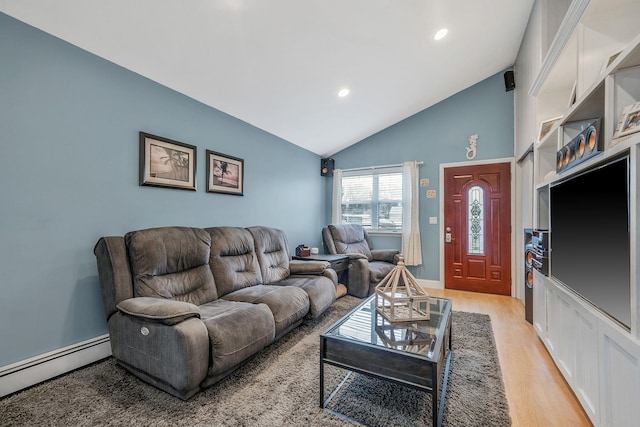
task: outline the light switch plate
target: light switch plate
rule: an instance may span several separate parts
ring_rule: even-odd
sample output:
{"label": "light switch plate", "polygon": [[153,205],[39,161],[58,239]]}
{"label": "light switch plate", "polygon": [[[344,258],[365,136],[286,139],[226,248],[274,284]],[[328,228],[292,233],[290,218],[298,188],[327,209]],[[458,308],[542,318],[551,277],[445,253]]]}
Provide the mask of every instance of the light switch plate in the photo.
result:
{"label": "light switch plate", "polygon": [[437,217],[429,217],[429,224],[437,224]]}

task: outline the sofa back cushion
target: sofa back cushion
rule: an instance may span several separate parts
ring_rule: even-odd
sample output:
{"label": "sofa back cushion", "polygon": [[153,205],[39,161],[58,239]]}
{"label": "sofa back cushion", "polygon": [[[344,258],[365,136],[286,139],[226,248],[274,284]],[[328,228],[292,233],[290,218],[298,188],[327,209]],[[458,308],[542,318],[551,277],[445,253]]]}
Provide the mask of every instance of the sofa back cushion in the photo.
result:
{"label": "sofa back cushion", "polygon": [[358,253],[366,256],[369,261],[373,260],[368,239],[368,235],[362,226],[358,224],[341,224],[339,225],[329,225],[328,227],[337,252],[339,254],[343,254]]}
{"label": "sofa back cushion", "polygon": [[130,232],[125,235],[125,239],[133,278],[134,296],[139,297],[155,297],[187,302],[199,305],[212,301],[218,298],[213,276],[209,267],[210,249],[211,242],[209,234],[204,229],[181,227],[164,227]]}
{"label": "sofa back cushion", "polygon": [[255,242],[256,252],[261,271],[264,284],[270,284],[285,279],[290,276],[289,262],[290,258],[286,234],[281,230],[267,227],[257,226],[248,228]]}
{"label": "sofa back cushion", "polygon": [[214,227],[206,229],[211,239],[211,256],[209,262],[215,281],[219,297],[223,296],[236,290],[262,283],[262,277],[256,253],[253,236],[245,229],[236,227]]}

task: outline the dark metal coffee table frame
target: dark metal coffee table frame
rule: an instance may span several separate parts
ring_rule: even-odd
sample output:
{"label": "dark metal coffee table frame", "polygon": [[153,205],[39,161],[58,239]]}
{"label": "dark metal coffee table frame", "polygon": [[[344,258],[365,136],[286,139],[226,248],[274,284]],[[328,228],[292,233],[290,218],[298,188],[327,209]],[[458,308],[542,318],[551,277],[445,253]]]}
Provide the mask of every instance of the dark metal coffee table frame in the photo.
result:
{"label": "dark metal coffee table frame", "polygon": [[[437,330],[429,352],[430,357],[405,351],[368,343],[351,338],[331,334],[330,332],[340,325],[355,312],[372,303],[370,297],[320,335],[320,407],[345,418],[351,418],[326,408],[329,403],[351,374],[355,372],[428,392],[432,397],[432,425],[441,427],[451,358],[451,304],[445,304],[440,326]],[[324,389],[324,363],[350,371],[326,400]]]}

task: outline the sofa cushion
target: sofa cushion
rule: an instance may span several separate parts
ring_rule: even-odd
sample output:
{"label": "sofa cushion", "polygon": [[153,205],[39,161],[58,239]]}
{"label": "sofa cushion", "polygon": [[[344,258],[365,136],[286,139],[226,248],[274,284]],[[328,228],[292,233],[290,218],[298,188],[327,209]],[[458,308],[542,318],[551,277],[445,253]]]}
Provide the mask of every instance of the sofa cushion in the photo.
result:
{"label": "sofa cushion", "polygon": [[225,300],[255,303],[253,304],[262,303],[267,304],[273,315],[275,323],[275,340],[288,332],[302,320],[309,311],[309,297],[305,291],[297,287],[292,286],[288,287],[268,285],[259,285],[238,290],[224,296]]}
{"label": "sofa cushion", "polygon": [[202,229],[182,227],[162,227],[131,232],[124,235],[130,262],[134,286],[134,295],[138,297],[152,297],[169,299],[188,302],[196,305],[200,305],[218,298],[213,276],[209,267],[210,249],[210,235]]}
{"label": "sofa cushion", "polygon": [[264,284],[271,284],[286,278],[290,275],[289,262],[290,258],[286,234],[281,230],[267,227],[257,226],[248,228],[255,241],[256,252],[261,271]]}
{"label": "sofa cushion", "polygon": [[212,227],[206,229],[211,239],[211,256],[209,262],[220,297],[237,290],[262,283],[262,277],[256,254],[253,236],[246,229],[235,227]]}
{"label": "sofa cushion", "polygon": [[272,313],[268,306],[264,304],[255,304],[222,300],[213,301],[199,307],[201,318],[204,323],[209,335],[211,350],[211,357],[208,376],[216,376],[231,371],[243,361],[272,342],[275,336],[275,325]]}
{"label": "sofa cushion", "polygon": [[373,261],[369,263],[370,283],[378,283],[388,275],[391,270],[392,270],[396,265],[381,261]]}
{"label": "sofa cushion", "polygon": [[342,254],[358,253],[366,256],[369,261],[373,260],[370,248],[365,236],[364,228],[358,224],[343,224],[338,226],[333,225],[329,225],[329,230],[335,246],[337,253]]}
{"label": "sofa cushion", "polygon": [[285,279],[273,284],[283,286],[287,288],[292,287],[297,287],[306,292],[309,298],[310,305],[308,317],[315,318],[324,312],[336,299],[336,284],[329,278],[325,276],[301,275],[292,275]]}

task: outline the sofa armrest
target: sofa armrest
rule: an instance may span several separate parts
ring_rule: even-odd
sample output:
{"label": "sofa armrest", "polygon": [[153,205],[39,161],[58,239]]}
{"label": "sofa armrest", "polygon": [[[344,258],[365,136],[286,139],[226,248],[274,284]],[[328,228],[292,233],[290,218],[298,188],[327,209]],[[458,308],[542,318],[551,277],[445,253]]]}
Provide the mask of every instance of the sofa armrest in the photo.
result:
{"label": "sofa armrest", "polygon": [[174,325],[192,317],[200,318],[200,312],[196,305],[186,302],[149,297],[138,297],[124,300],[117,305],[117,309],[123,313],[140,319],[167,325]]}
{"label": "sofa armrest", "polygon": [[348,285],[347,289],[349,294],[361,298],[368,296],[370,283],[369,262],[365,255],[361,257],[355,257],[350,259],[348,275]]}
{"label": "sofa armrest", "polygon": [[396,255],[400,254],[398,250],[384,249],[377,249],[375,250],[371,250],[372,255],[372,259],[376,261],[383,261],[396,264],[397,263],[397,259]]}
{"label": "sofa armrest", "polygon": [[338,276],[336,272],[331,268],[326,268],[322,274],[322,276],[329,278],[333,283],[335,287],[338,285]]}
{"label": "sofa armrest", "polygon": [[326,269],[330,267],[330,263],[326,261],[317,261],[295,260],[291,260],[289,266],[291,274],[322,275]]}
{"label": "sofa armrest", "polygon": [[145,318],[126,314],[122,311],[118,311],[108,320],[111,347],[113,356],[131,372],[148,382],[182,399],[187,399],[201,389],[200,385],[207,375],[210,358],[210,342],[207,329],[203,321],[193,316],[173,325],[149,320]]}

